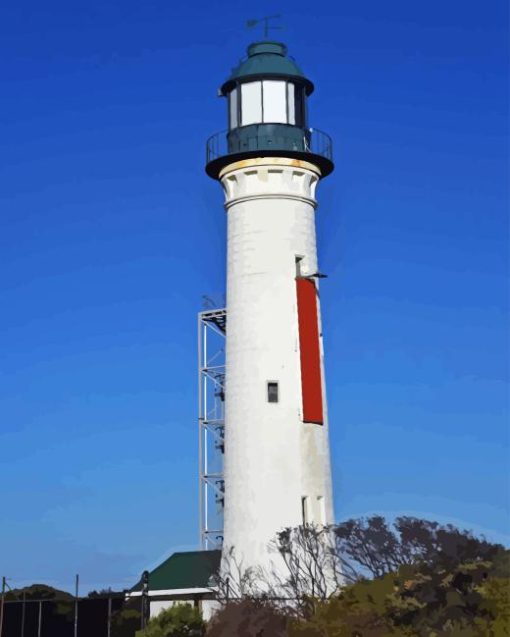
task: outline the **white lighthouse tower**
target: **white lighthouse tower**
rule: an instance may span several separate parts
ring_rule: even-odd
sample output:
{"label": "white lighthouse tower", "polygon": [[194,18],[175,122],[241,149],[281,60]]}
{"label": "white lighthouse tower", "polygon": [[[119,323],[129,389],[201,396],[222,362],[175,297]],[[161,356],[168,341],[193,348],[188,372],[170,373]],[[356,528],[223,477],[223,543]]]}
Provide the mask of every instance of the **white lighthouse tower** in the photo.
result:
{"label": "white lighthouse tower", "polygon": [[327,135],[309,127],[307,101],[314,87],[288,55],[285,44],[264,40],[248,46],[248,54],[220,89],[228,104],[228,132],[213,136],[208,143],[206,172],[223,186],[228,224],[227,255],[227,298],[225,384],[224,510],[223,549],[232,549],[244,567],[267,566],[272,559],[267,546],[279,530],[307,523],[324,524],[334,522],[318,280],[320,275],[317,257],[315,219],[317,205],[316,188],[320,180],[333,170],[331,142]]}

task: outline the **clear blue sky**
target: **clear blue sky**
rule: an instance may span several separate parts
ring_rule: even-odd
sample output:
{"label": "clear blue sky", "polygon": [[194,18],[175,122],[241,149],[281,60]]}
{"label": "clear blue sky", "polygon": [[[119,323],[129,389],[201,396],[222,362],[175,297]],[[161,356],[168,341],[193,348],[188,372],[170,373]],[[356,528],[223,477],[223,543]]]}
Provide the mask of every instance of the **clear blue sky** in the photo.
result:
{"label": "clear blue sky", "polygon": [[287,29],[278,34],[316,85],[311,101],[311,125],[329,132],[335,142],[336,170],[319,188],[318,236],[321,270],[329,274],[322,295],[337,519],[373,513],[407,513],[460,524],[500,541],[508,538],[507,206],[508,202],[507,4],[504,0],[354,1],[257,3],[151,0],[5,1],[0,14],[0,245],[0,575],[12,576],[11,586],[42,580],[68,589],[79,571],[84,587],[125,586],[173,550],[197,546],[196,316],[203,294],[225,290],[225,218],[220,187],[204,174],[204,140],[226,126],[225,105],[215,92],[254,35],[243,28],[245,19],[281,11]]}

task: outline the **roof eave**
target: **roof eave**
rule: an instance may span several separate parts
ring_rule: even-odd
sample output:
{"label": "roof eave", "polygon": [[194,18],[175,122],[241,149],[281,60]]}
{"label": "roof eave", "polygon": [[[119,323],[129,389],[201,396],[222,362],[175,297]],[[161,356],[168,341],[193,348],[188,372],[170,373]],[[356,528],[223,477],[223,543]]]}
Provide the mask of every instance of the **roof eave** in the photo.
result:
{"label": "roof eave", "polygon": [[306,94],[308,97],[314,90],[314,83],[304,77],[281,73],[255,73],[248,75],[244,75],[237,77],[231,77],[225,82],[223,84],[220,89],[220,96],[226,96],[236,85],[249,82],[266,79],[278,79],[290,81],[297,84],[304,85]]}
{"label": "roof eave", "polygon": [[[185,595],[209,594],[215,594],[219,588],[212,586],[210,587],[198,587],[174,589],[150,590],[147,593],[149,597],[158,597],[162,596],[169,597],[177,597]],[[126,594],[126,599],[142,596],[142,591],[132,591],[127,593]]]}

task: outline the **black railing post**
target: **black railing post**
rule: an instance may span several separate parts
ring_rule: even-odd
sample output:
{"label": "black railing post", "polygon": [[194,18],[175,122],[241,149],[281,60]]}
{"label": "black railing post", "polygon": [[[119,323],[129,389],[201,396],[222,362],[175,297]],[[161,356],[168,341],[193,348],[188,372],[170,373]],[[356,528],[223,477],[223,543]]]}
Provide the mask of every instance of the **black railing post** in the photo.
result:
{"label": "black railing post", "polygon": [[38,610],[38,624],[37,637],[41,637],[42,625],[42,601],[39,601]]}
{"label": "black railing post", "polygon": [[75,591],[74,614],[74,637],[78,637],[78,615],[79,593],[79,575],[77,574],[75,578]]}
{"label": "black railing post", "polygon": [[26,602],[26,592],[24,589],[23,593],[22,602],[22,607],[21,628],[21,637],[25,637],[25,622]]}
{"label": "black railing post", "polygon": [[149,588],[149,571],[144,571],[142,575],[142,585],[141,608],[141,627],[143,631],[147,627],[150,617],[150,611]]}
{"label": "black railing post", "polygon": [[107,621],[107,637],[111,637],[111,627],[112,607],[112,598],[108,597]]}

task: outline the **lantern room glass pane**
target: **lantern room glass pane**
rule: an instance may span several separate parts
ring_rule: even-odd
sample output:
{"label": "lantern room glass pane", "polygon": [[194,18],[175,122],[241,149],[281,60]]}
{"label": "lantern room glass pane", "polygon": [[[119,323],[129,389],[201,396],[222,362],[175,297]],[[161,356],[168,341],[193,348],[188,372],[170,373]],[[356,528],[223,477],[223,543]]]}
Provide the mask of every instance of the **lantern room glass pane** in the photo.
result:
{"label": "lantern room glass pane", "polygon": [[295,85],[291,83],[287,83],[287,91],[288,113],[288,123],[292,125],[296,125],[295,108]]}
{"label": "lantern room glass pane", "polygon": [[296,85],[295,88],[295,107],[296,119],[295,123],[297,126],[304,127],[306,126],[306,115],[305,98],[305,94],[304,87]]}
{"label": "lantern room glass pane", "polygon": [[286,87],[286,83],[282,81],[267,80],[263,82],[263,121],[266,123],[287,123]]}
{"label": "lantern room glass pane", "polygon": [[260,82],[255,82],[243,83],[241,86],[241,110],[242,126],[258,123],[262,122],[262,83]]}
{"label": "lantern room glass pane", "polygon": [[229,125],[231,129],[238,127],[237,116],[238,106],[237,91],[237,87],[230,92],[229,97]]}

